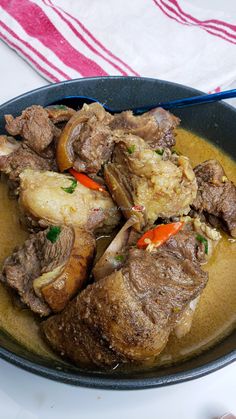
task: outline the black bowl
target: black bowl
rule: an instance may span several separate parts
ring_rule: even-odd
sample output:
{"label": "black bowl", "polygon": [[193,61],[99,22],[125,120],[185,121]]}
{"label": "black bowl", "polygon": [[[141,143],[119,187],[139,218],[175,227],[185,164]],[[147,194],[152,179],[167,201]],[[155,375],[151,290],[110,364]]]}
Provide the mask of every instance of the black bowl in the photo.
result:
{"label": "black bowl", "polygon": [[[29,371],[55,380],[77,385],[99,388],[120,389],[137,389],[154,387],[177,383],[199,377],[223,367],[236,359],[236,332],[234,332],[218,344],[200,355],[178,365],[165,368],[156,367],[150,370],[129,372],[88,370],[71,366],[65,366],[53,361],[48,361],[26,350],[19,344],[3,333],[0,334],[0,356],[10,362]],[[202,93],[188,87],[164,81],[144,78],[118,77],[109,77],[107,78],[95,78],[81,79],[50,85],[25,94],[0,106],[0,132],[4,132],[4,114],[10,113],[15,115],[19,113],[25,108],[33,104],[39,104],[43,106],[60,101],[62,97],[76,95],[93,97],[112,108],[119,109],[127,109],[147,105],[152,103],[196,95]],[[236,136],[236,110],[223,103],[214,103],[177,110],[173,112],[182,119],[182,126],[206,138],[217,145],[234,158],[236,154],[235,140]]]}

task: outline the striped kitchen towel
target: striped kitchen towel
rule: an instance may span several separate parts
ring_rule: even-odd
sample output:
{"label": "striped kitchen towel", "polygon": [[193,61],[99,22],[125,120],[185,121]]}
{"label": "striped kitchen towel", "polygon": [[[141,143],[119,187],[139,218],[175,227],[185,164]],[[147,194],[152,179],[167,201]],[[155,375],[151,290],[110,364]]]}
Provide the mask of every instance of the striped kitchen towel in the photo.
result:
{"label": "striped kitchen towel", "polygon": [[53,82],[88,76],[125,75],[153,77],[190,85],[205,91],[218,91],[223,88],[233,87],[236,83],[236,15],[229,16],[222,11],[202,9],[192,5],[193,1],[176,0],[31,0],[0,0],[0,38],[21,55],[24,59],[47,79]]}

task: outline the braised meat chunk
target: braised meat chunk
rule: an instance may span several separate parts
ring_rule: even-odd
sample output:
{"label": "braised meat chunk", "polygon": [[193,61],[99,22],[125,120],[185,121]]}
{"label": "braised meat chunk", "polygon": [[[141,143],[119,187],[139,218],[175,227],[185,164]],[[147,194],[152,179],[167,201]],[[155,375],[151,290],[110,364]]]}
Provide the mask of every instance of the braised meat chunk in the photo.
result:
{"label": "braised meat chunk", "polygon": [[178,125],[179,120],[168,112],[160,108],[155,109],[141,116],[134,116],[130,110],[114,116],[109,113],[98,103],[94,103],[90,105],[84,105],[82,109],[75,114],[68,122],[61,134],[57,147],[57,162],[60,170],[63,171],[73,166],[76,171],[88,173],[97,173],[102,168],[103,164],[110,160],[114,147],[115,143],[128,133],[132,133],[143,138],[149,146],[154,149],[161,147],[170,147],[175,144],[174,135],[174,128]]}
{"label": "braised meat chunk", "polygon": [[87,122],[81,129],[79,139],[74,142],[73,148],[77,157],[74,163],[74,167],[76,170],[91,173],[96,173],[101,169],[102,165],[110,159],[114,146],[114,136],[108,125],[112,118],[112,115],[105,111],[101,105],[95,104],[90,105],[89,112],[93,112]]}
{"label": "braised meat chunk", "polygon": [[6,174],[8,178],[8,183],[11,191],[16,195],[18,194],[19,180],[19,176],[21,172],[27,168],[38,170],[56,170],[55,160],[51,159],[46,159],[42,157],[36,153],[31,149],[20,141],[16,141],[14,138],[5,136],[0,136],[0,172]]}
{"label": "braised meat chunk", "polygon": [[109,123],[113,118],[99,103],[94,103],[90,105],[84,105],[82,109],[75,114],[73,116],[68,122],[61,134],[57,147],[57,162],[60,170],[63,171],[73,166],[76,171],[90,173],[97,173],[105,162],[110,159],[114,145],[114,135],[112,131],[109,127]]}
{"label": "braised meat chunk", "polygon": [[[14,118],[12,115],[5,115],[6,125],[5,127],[8,133],[13,136],[18,135],[22,136],[24,143],[28,145],[32,150],[41,155],[47,156],[48,152],[48,146],[52,143],[54,136],[59,134],[58,130],[51,121],[49,117],[48,113],[42,106],[34,105],[30,107],[25,109],[20,116]],[[51,158],[53,153],[49,152]]]}
{"label": "braised meat chunk", "polygon": [[63,313],[46,320],[42,325],[42,330],[52,347],[77,364],[83,363],[101,365],[112,365],[118,362],[144,362],[156,357],[166,345],[169,335],[189,303],[197,297],[206,284],[207,280],[207,273],[203,272],[198,263],[178,257],[173,253],[165,249],[153,253],[140,249],[130,248],[127,260],[121,269],[112,273],[108,276],[89,286],[74,300],[67,306]]}
{"label": "braised meat chunk", "polygon": [[32,221],[32,227],[36,224],[45,226],[50,224],[69,225],[83,227],[90,230],[111,231],[118,223],[120,219],[119,212],[107,191],[102,192],[90,189],[75,180],[73,177],[59,173],[26,169],[20,175],[20,207],[27,218],[27,222]]}
{"label": "braised meat chunk", "polygon": [[46,230],[31,235],[22,246],[16,249],[13,254],[5,260],[0,278],[3,283],[17,291],[23,303],[27,305],[32,311],[46,317],[52,311],[59,311],[63,309],[69,300],[82,286],[87,276],[89,267],[94,253],[95,243],[93,236],[89,233],[83,230],[66,227],[52,226]]}
{"label": "braised meat chunk", "polygon": [[[212,243],[214,240],[215,246],[222,236],[211,228],[200,222],[195,225],[198,220],[187,217],[187,221],[182,223],[182,226],[178,233],[172,235],[159,247],[152,246],[152,251],[159,252],[165,250],[181,259],[188,259],[192,262],[203,264],[211,256],[213,245]],[[96,281],[97,281],[110,274],[114,271],[119,269],[125,264],[129,249],[136,246],[140,237],[142,236],[142,233],[135,231],[133,227],[135,224],[135,217],[131,217],[120,230],[95,265],[93,269],[93,274]],[[149,231],[156,230],[161,226],[153,225]],[[214,238],[210,237],[210,233],[215,234]],[[207,254],[206,252],[206,248],[203,242],[207,243]],[[207,227],[207,233],[204,231]]]}
{"label": "braised meat chunk", "polygon": [[[192,222],[186,222],[181,230],[177,234],[172,236],[167,240],[165,244],[156,251],[161,251],[166,250],[171,253],[172,253],[177,257],[185,260],[186,258],[192,262],[201,264],[206,262],[207,255],[205,247],[203,242],[202,242],[197,239],[198,235],[197,235]],[[207,236],[201,236],[208,240],[209,242],[209,238]]]}
{"label": "braised meat chunk", "polygon": [[120,131],[126,134],[128,133],[136,135],[144,139],[149,146],[154,149],[161,147],[171,147],[175,145],[174,130],[179,123],[179,119],[169,112],[161,108],[157,108],[140,116],[133,115],[132,111],[125,111],[119,114],[115,115],[113,120],[110,123],[110,127],[114,130]]}
{"label": "braised meat chunk", "polygon": [[181,156],[174,156],[167,160],[150,148],[148,146],[142,138],[129,134],[116,145],[113,153],[112,162],[107,165],[104,171],[105,181],[111,193],[114,200],[122,210],[126,219],[135,214],[138,221],[136,227],[140,231],[145,224],[153,224],[158,217],[168,217],[186,214],[190,211],[190,206],[196,197],[197,187],[195,176],[187,157]]}
{"label": "braised meat chunk", "polygon": [[198,191],[197,196],[192,205],[195,210],[206,215],[210,223],[216,226],[220,225],[234,237],[236,237],[236,187],[227,177],[222,167],[218,161],[214,160],[210,160],[198,165],[194,170],[198,185]]}

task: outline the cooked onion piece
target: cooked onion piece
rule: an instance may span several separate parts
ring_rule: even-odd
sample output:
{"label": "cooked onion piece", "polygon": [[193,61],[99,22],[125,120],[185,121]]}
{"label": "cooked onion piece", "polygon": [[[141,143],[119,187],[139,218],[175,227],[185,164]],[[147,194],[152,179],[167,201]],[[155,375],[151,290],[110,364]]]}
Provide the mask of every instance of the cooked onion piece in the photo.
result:
{"label": "cooked onion piece", "polygon": [[196,300],[191,301],[185,310],[180,318],[176,323],[176,325],[174,329],[174,333],[178,339],[180,339],[190,332],[192,325],[193,320],[195,311],[200,298],[200,296],[195,299]]}
{"label": "cooked onion piece", "polygon": [[124,261],[125,257],[123,254],[125,247],[127,244],[132,226],[137,223],[134,217],[128,220],[121,229],[112,241],[96,264],[93,269],[93,275],[96,281],[102,278],[111,274],[115,270],[121,267]]}

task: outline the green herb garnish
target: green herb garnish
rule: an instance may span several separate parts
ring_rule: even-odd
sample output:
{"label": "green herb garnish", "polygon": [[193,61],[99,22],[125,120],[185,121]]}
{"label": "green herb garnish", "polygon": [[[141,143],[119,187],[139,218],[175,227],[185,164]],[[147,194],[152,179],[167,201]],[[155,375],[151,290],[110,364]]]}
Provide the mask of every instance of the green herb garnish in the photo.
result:
{"label": "green herb garnish", "polygon": [[55,243],[57,240],[61,232],[61,227],[55,226],[51,226],[46,236],[48,240],[52,242],[53,243]]}
{"label": "green herb garnish", "polygon": [[56,105],[55,107],[56,109],[67,110],[67,106],[63,105]]}
{"label": "green herb garnish", "polygon": [[115,260],[116,260],[120,262],[122,262],[124,260],[124,256],[122,255],[117,255],[116,257],[115,255]]}
{"label": "green herb garnish", "polygon": [[135,145],[134,144],[132,145],[131,146],[127,148],[128,153],[131,154],[135,151]]}
{"label": "green herb garnish", "polygon": [[176,306],[177,307],[173,307],[173,311],[174,313],[178,313],[180,310],[180,308]]}
{"label": "green herb garnish", "polygon": [[204,244],[205,250],[205,254],[208,254],[208,240],[206,238],[199,234],[197,234],[196,237],[196,239],[200,242]]}
{"label": "green herb garnish", "polygon": [[176,149],[172,149],[171,152],[173,154],[180,155],[180,154]]}
{"label": "green herb garnish", "polygon": [[65,187],[67,188],[61,187],[61,189],[67,193],[72,194],[75,190],[75,189],[77,186],[77,180],[73,179],[70,187]]}
{"label": "green herb garnish", "polygon": [[164,153],[164,149],[163,148],[161,149],[154,150],[156,151],[154,152],[162,156]]}

